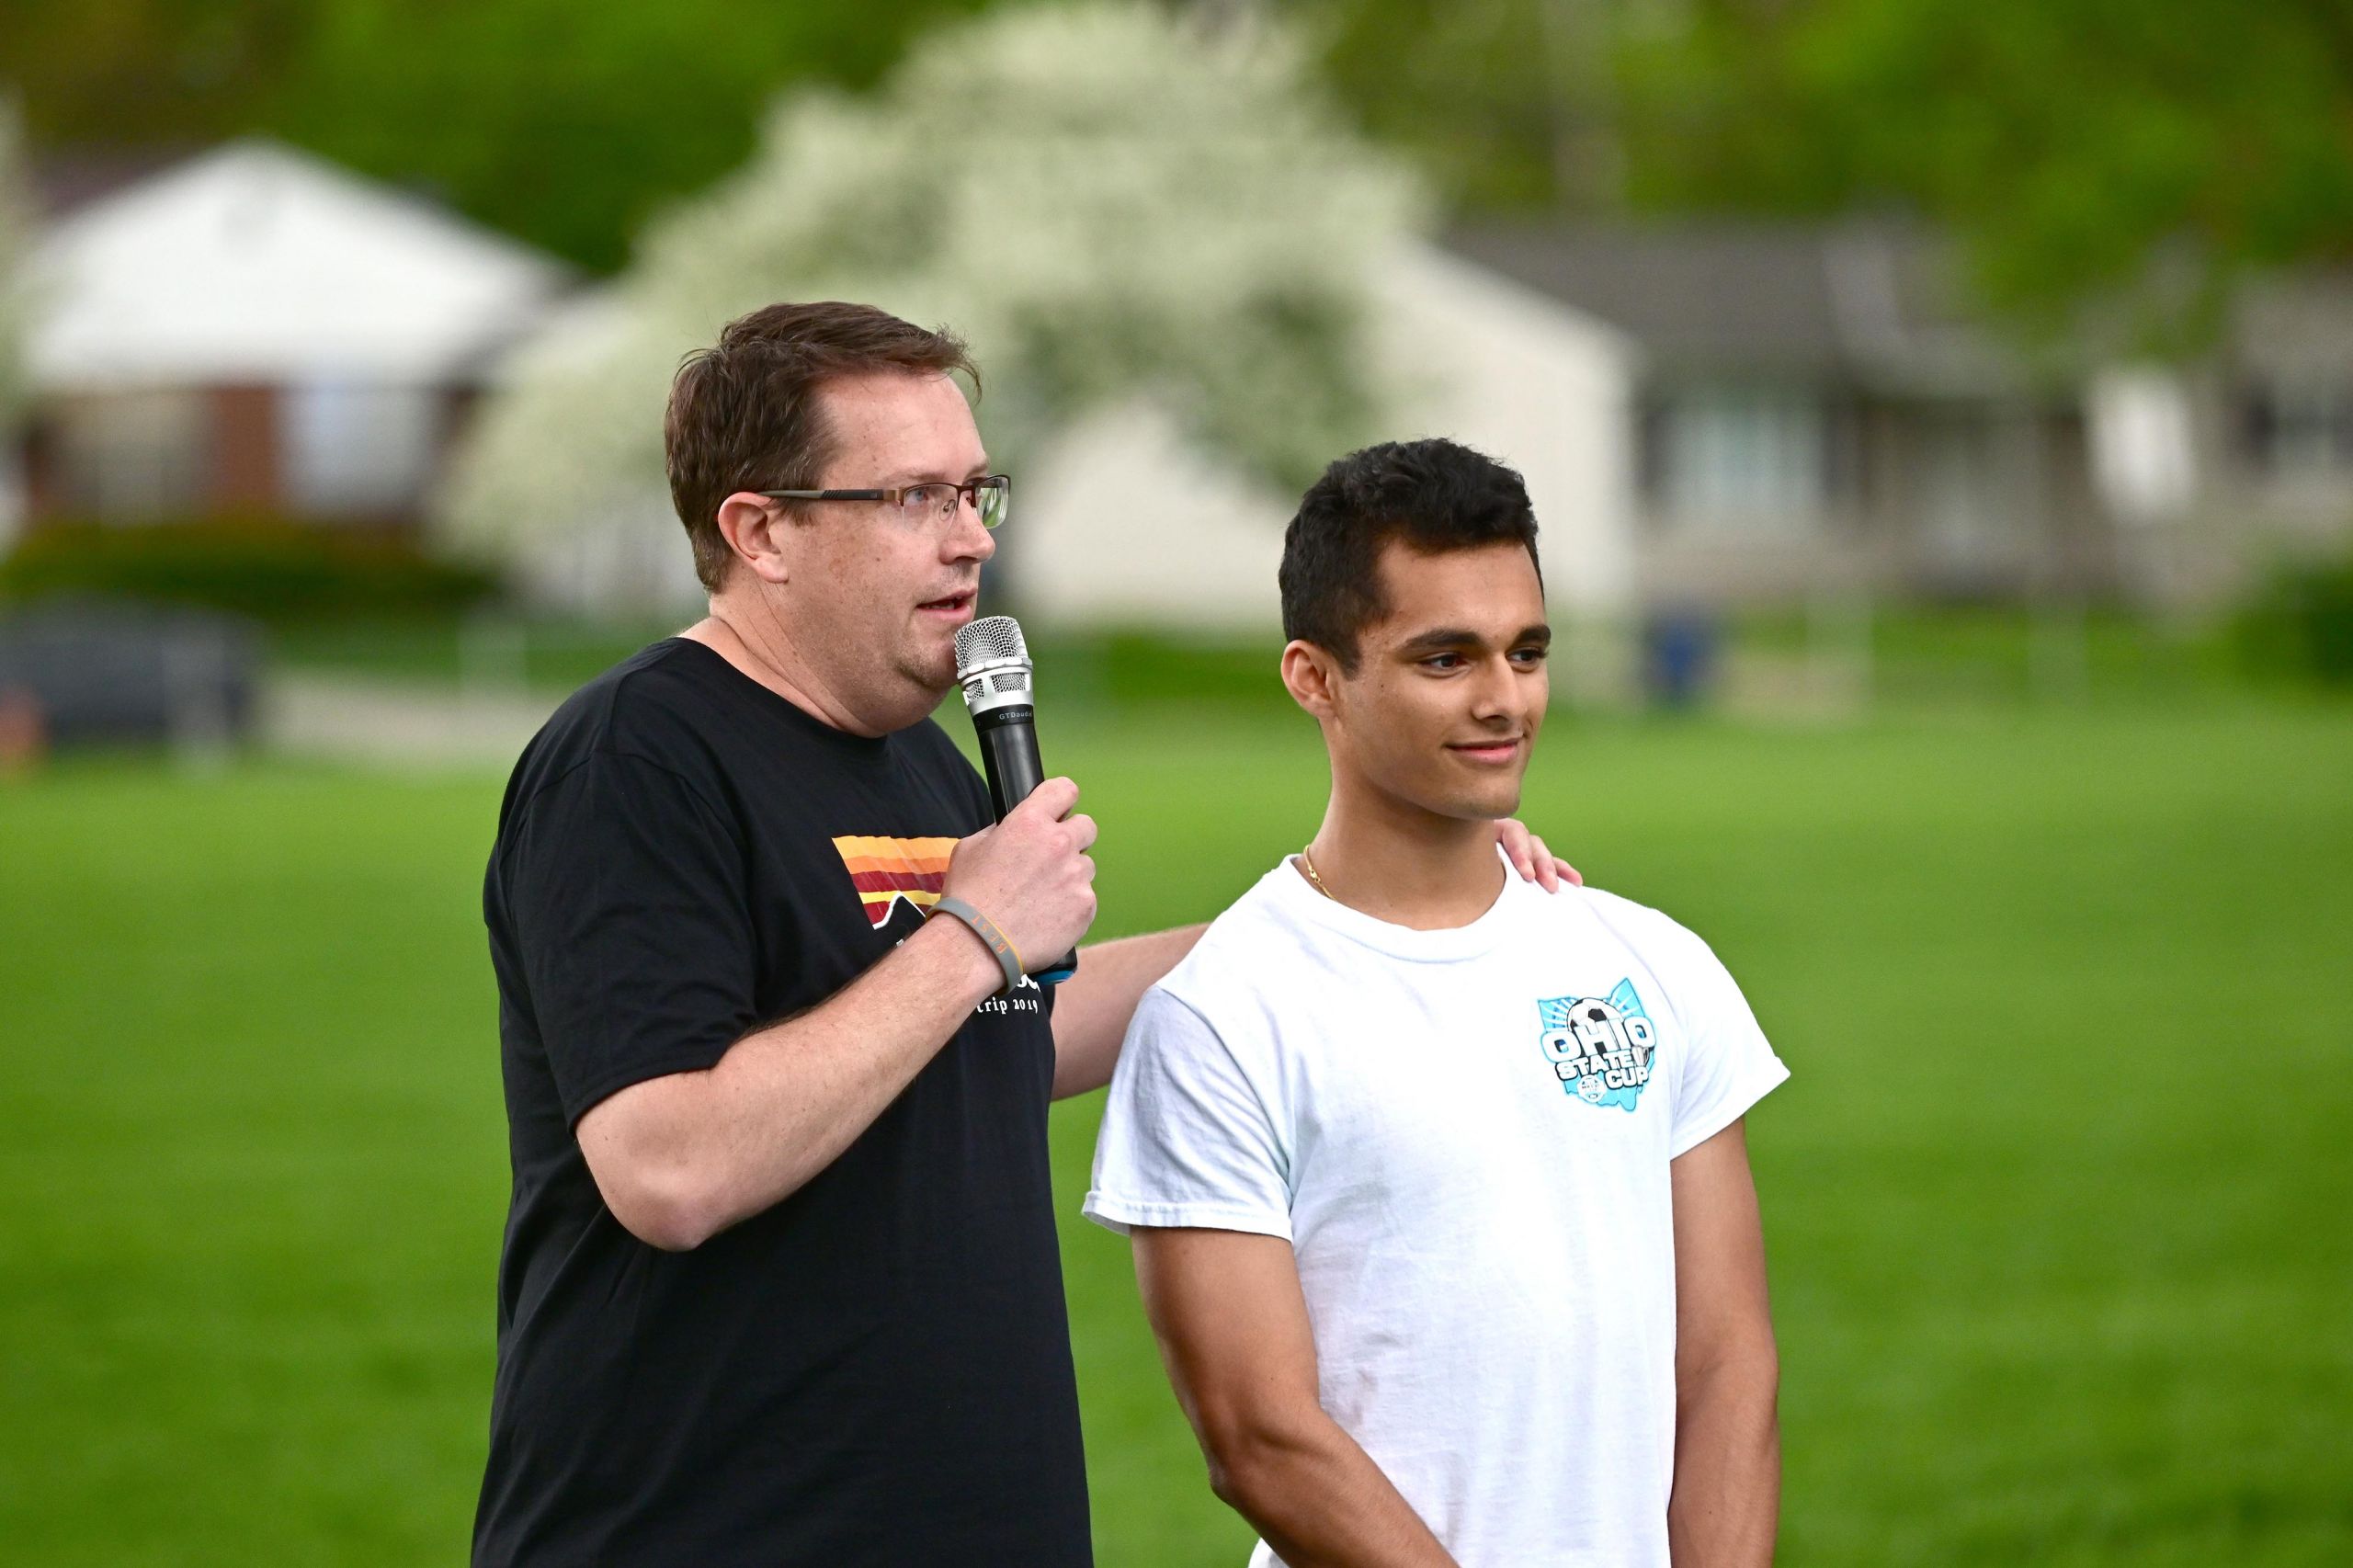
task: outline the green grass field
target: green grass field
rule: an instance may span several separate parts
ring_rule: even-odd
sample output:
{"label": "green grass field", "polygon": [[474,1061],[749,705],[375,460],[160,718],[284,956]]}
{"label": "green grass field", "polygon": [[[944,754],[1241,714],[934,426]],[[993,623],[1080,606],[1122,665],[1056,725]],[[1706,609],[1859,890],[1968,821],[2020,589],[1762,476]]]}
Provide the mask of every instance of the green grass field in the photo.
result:
{"label": "green grass field", "polygon": [[[1598,882],[1669,909],[1710,937],[1739,975],[1796,1075],[1754,1119],[1785,1363],[1786,1562],[1792,1564],[2344,1564],[2353,1547],[2353,709],[2220,703],[1888,720],[1842,731],[1556,721],[1526,812]],[[461,1558],[483,1440],[505,1160],[491,996],[475,901],[501,779],[415,781],[254,765],[210,778],[92,762],[0,789],[0,1557],[28,1564],[449,1563]],[[1313,825],[1321,759],[1303,721],[1232,714],[1209,733],[1137,719],[1052,728],[1048,761],[1079,775],[1100,819],[1104,935],[1209,915]],[[1239,1564],[1246,1533],[1213,1502],[1141,1324],[1122,1243],[1075,1220],[1097,1111],[1086,1102],[1058,1111],[1055,1147],[1101,1559],[1107,1568]]]}

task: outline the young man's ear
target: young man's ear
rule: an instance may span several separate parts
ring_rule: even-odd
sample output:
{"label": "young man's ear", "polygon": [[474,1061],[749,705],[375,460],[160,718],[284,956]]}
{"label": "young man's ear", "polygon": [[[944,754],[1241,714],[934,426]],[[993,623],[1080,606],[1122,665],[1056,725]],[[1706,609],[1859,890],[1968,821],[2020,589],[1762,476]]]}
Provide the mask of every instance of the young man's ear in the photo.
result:
{"label": "young man's ear", "polygon": [[749,492],[735,492],[722,501],[716,516],[717,528],[733,555],[761,582],[779,585],[790,581],[794,524],[782,504]]}
{"label": "young man's ear", "polygon": [[1337,687],[1340,676],[1338,662],[1329,651],[1303,640],[1293,640],[1283,649],[1279,671],[1286,688],[1300,706],[1321,722],[1336,717]]}

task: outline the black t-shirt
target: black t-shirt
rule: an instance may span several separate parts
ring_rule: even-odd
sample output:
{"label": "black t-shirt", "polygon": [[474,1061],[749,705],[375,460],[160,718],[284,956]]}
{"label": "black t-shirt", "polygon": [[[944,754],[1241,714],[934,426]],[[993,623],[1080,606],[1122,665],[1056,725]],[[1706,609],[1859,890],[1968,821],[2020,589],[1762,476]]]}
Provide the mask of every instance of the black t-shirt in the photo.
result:
{"label": "black t-shirt", "polygon": [[581,1115],[627,1085],[714,1064],[736,1040],[829,998],[919,926],[955,841],[990,822],[984,785],[931,722],[875,740],[836,732],[746,677],[705,645],[674,638],[647,649],[574,695],[526,750],[510,782],[486,881],[485,911],[497,983],[514,1185],[498,1280],[498,1353],[489,1460],[475,1528],[474,1563],[889,1566],[1089,1563],[1087,1502],[1046,1151],[1052,1061],[1048,994],[1028,987],[983,1006],[839,1159],[783,1201],[686,1253],[665,1253],[630,1235],[603,1204],[573,1132]]}

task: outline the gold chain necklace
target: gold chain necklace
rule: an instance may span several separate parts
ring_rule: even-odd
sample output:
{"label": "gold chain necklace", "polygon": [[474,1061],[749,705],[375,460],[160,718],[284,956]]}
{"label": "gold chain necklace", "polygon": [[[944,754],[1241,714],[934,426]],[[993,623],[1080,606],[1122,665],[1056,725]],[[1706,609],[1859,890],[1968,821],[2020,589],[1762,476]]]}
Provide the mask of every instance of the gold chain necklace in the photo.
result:
{"label": "gold chain necklace", "polygon": [[1308,850],[1304,846],[1300,854],[1302,868],[1312,885],[1324,896],[1337,903],[1336,896],[1331,893],[1317,871]]}

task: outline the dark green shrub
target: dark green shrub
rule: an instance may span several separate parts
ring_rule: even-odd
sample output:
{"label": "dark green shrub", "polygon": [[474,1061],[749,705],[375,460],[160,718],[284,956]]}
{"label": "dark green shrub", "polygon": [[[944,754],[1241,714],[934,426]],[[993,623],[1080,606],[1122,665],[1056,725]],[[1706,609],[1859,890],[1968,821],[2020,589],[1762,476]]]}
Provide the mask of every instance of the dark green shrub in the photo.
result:
{"label": "dark green shrub", "polygon": [[2285,674],[2335,687],[2353,686],[2353,556],[2334,562],[2300,563],[2278,568],[2238,618],[2239,642],[2251,662],[2268,673]]}
{"label": "dark green shrub", "polygon": [[26,602],[60,595],[94,596],[221,608],[278,626],[358,617],[392,619],[450,616],[495,596],[499,586],[493,574],[432,558],[404,535],[332,523],[307,524],[284,517],[165,522],[109,526],[83,522],[44,523],[25,537],[0,565],[0,599]]}

